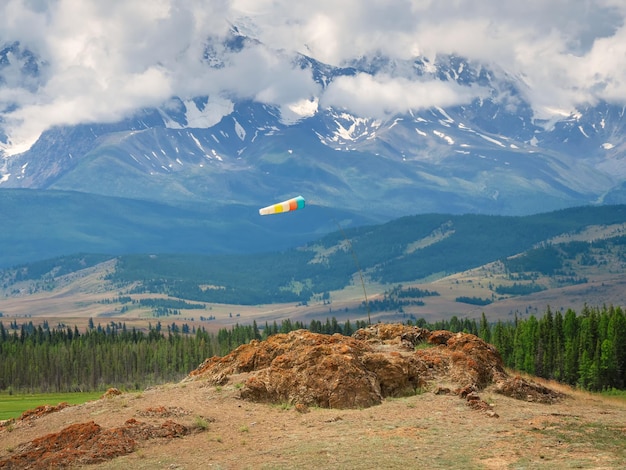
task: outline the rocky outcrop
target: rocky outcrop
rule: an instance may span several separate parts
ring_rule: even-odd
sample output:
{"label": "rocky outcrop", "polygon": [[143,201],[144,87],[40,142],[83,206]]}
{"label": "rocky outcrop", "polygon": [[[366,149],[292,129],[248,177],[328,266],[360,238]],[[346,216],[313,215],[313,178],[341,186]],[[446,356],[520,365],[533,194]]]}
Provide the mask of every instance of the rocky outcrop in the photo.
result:
{"label": "rocky outcrop", "polygon": [[[232,375],[246,373],[240,393],[242,398],[260,402],[287,403],[334,408],[352,408],[367,407],[378,404],[386,397],[395,397],[410,394],[429,387],[441,389],[445,388],[463,397],[481,390],[494,383],[507,383],[508,377],[497,349],[474,335],[444,331],[430,331],[422,328],[395,324],[378,324],[359,330],[351,337],[318,334],[303,330],[273,336],[262,342],[254,341],[239,347],[227,356],[209,358],[185,380],[205,380],[216,385],[226,383]],[[518,392],[508,394],[517,398]],[[503,386],[499,390],[509,390]]]}

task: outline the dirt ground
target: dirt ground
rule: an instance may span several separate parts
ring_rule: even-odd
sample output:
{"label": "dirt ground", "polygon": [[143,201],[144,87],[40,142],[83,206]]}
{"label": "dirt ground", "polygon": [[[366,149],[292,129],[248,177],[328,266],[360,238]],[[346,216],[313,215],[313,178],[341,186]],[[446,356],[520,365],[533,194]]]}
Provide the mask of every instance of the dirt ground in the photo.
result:
{"label": "dirt ground", "polygon": [[[12,427],[0,430],[0,460],[19,452],[20,444],[76,423],[94,422],[104,428],[118,427],[130,419],[159,426],[169,419],[195,430],[184,437],[157,437],[139,442],[132,453],[84,468],[111,469],[125,468],[144,469],[306,469],[333,468],[337,469],[454,468],[474,469],[537,468],[562,468],[617,469],[626,467],[626,403],[567,390],[569,397],[559,403],[549,405],[521,401],[494,393],[488,388],[481,393],[498,417],[470,408],[465,400],[453,395],[440,395],[427,391],[413,396],[386,400],[380,405],[363,409],[339,410],[316,408],[300,410],[292,406],[253,403],[239,399],[239,385],[246,377],[233,377],[230,383],[222,386],[209,386],[201,381],[168,385],[137,393],[126,393],[75,406],[71,406],[38,418],[15,423]],[[5,466],[5,468],[43,468],[33,461],[31,466]]]}
{"label": "dirt ground", "polygon": [[[317,335],[303,330],[242,346],[226,357],[206,361],[184,381],[133,393],[121,393],[113,388],[98,400],[75,406],[43,407],[17,420],[0,423],[0,469],[79,468],[112,469],[380,469],[432,468],[459,469],[626,469],[626,402],[572,390],[561,385],[513,375],[501,368],[497,351],[472,335],[433,332],[396,325],[379,325],[356,333],[357,338]],[[359,371],[387,392],[373,401],[357,401],[350,397],[367,397],[368,386],[356,391],[353,382]],[[394,383],[402,383],[415,372],[429,380],[393,399]],[[347,405],[345,409],[315,406],[329,389]],[[265,402],[252,402],[241,397],[262,390],[277,393],[261,396]],[[266,402],[269,396],[279,397],[284,384],[293,400]],[[430,348],[413,350],[427,336]]]}

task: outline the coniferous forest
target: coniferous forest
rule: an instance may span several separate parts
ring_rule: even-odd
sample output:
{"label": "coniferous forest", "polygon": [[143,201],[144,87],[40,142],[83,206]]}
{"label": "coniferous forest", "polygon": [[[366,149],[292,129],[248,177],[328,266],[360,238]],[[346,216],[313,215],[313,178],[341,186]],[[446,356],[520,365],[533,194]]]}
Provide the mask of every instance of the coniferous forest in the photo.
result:
{"label": "coniferous forest", "polygon": [[[236,325],[228,329],[220,329],[217,334],[174,323],[164,326],[159,322],[146,332],[126,328],[125,324],[112,322],[104,327],[91,324],[84,332],[75,327],[51,328],[46,324],[35,326],[31,323],[5,325],[0,321],[0,390],[12,393],[39,392],[96,391],[112,387],[135,390],[162,383],[180,380],[207,358],[216,355],[222,356],[253,339],[264,339],[271,335],[303,328],[319,333],[351,335],[356,329],[366,326],[366,322],[340,323],[334,317],[323,322],[314,320],[309,324],[287,320],[259,327],[254,321],[252,325]],[[549,308],[540,318],[532,316],[507,322],[490,323],[483,314],[481,319],[451,319],[430,324],[421,319],[413,323],[420,327],[472,333],[495,345],[501,353],[505,366],[511,369],[558,381],[591,391],[626,389],[626,316],[620,307],[604,306],[600,308],[586,307],[578,313],[572,310],[552,312]]]}

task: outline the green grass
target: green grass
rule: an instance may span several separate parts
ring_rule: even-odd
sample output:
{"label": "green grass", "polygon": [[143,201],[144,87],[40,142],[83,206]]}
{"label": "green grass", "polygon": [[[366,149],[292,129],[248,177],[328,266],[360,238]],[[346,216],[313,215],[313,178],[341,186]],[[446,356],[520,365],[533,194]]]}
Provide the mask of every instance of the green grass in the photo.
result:
{"label": "green grass", "polygon": [[601,392],[601,395],[609,397],[615,397],[624,400],[626,400],[626,390],[610,389],[612,390],[608,390]]}
{"label": "green grass", "polygon": [[77,392],[73,393],[53,393],[31,394],[18,394],[10,395],[7,393],[0,393],[0,420],[12,418],[19,418],[24,411],[32,409],[42,405],[50,405],[55,406],[62,402],[66,402],[70,404],[78,404],[97,399],[102,395],[102,392]]}

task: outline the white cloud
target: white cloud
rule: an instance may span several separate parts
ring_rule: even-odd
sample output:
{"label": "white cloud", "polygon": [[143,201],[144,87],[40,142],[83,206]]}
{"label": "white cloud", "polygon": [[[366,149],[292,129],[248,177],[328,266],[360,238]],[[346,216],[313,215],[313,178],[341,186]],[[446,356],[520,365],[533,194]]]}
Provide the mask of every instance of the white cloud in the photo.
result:
{"label": "white cloud", "polygon": [[[0,84],[0,116],[13,144],[13,153],[29,146],[43,130],[53,125],[116,120],[140,107],[160,105],[175,94],[185,100],[205,94],[254,99],[293,111],[299,102],[344,107],[359,113],[381,115],[398,110],[435,105],[442,106],[466,102],[481,91],[438,82],[414,81],[405,74],[341,77],[324,92],[313,82],[310,72],[292,66],[293,50],[336,66],[361,58],[382,54],[399,59],[452,53],[483,61],[495,63],[527,84],[527,94],[538,116],[545,117],[602,99],[626,103],[626,6],[622,0],[529,0],[522,2],[495,0],[359,0],[300,2],[289,0],[114,0],[6,0],[0,3],[0,48],[17,41],[41,59],[38,76],[22,75],[21,70],[29,57],[10,56],[12,66],[3,68]],[[210,67],[203,57],[208,39],[223,37],[233,23],[263,43],[237,52],[221,51],[224,60],[220,67]],[[268,52],[282,49],[282,56]]]}
{"label": "white cloud", "polygon": [[434,106],[448,106],[469,103],[473,98],[482,94],[481,90],[457,85],[456,82],[426,81],[413,81],[399,77],[395,78],[383,74],[374,76],[364,73],[360,73],[355,76],[347,76],[336,78],[328,88],[320,105],[325,106],[333,106],[345,108],[359,115],[383,118],[399,111],[407,112],[412,109],[422,109]]}

